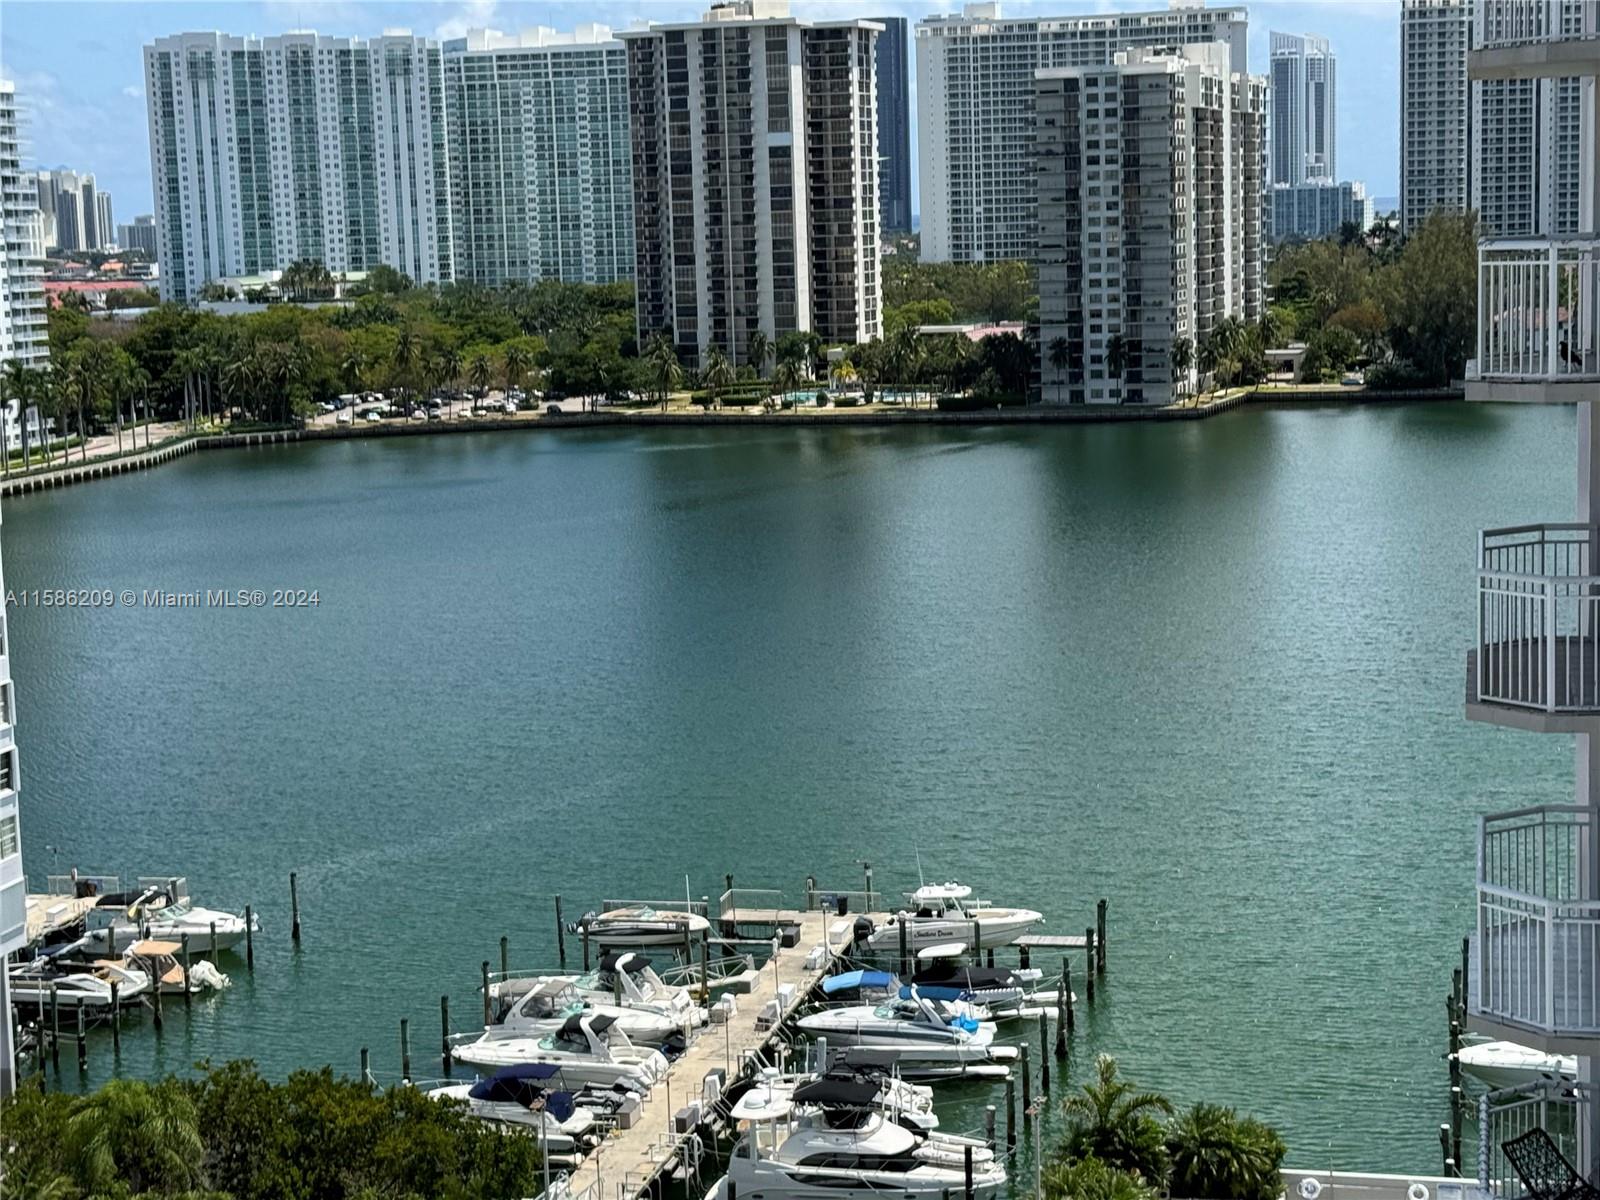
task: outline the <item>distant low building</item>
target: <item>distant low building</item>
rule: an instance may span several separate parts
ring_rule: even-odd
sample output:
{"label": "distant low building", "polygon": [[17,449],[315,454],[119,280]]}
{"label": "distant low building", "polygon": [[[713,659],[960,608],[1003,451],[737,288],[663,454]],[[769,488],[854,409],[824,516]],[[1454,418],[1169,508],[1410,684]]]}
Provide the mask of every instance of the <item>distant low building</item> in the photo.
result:
{"label": "distant low building", "polygon": [[1269,206],[1269,235],[1275,243],[1290,240],[1314,240],[1336,236],[1346,224],[1353,224],[1365,232],[1374,222],[1374,202],[1367,196],[1364,184],[1358,181],[1337,182],[1319,180],[1290,185],[1277,185],[1272,188]]}
{"label": "distant low building", "polygon": [[154,215],[137,215],[131,224],[121,224],[117,226],[117,241],[119,249],[126,251],[138,250],[143,252],[148,259],[154,262],[157,258],[158,235]]}

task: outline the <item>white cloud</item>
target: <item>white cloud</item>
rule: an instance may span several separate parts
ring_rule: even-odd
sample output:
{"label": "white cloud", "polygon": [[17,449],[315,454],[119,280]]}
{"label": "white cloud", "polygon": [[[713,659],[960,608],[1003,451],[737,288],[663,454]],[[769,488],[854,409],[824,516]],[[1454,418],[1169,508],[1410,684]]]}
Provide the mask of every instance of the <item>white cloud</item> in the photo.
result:
{"label": "white cloud", "polygon": [[440,39],[458,38],[464,36],[468,29],[492,27],[495,23],[499,7],[498,0],[466,0],[455,13],[437,26],[434,36]]}
{"label": "white cloud", "polygon": [[144,99],[146,94],[143,84],[131,84],[126,86],[122,90],[122,95],[132,99]]}

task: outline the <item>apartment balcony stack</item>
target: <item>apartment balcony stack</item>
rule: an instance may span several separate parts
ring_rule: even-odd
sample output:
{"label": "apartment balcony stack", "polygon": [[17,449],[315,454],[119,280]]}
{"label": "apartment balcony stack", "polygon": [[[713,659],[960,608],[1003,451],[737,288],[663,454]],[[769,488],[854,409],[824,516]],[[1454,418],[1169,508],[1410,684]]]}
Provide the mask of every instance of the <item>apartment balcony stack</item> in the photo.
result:
{"label": "apartment balcony stack", "polygon": [[1575,786],[1572,804],[1534,804],[1479,819],[1476,922],[1470,938],[1466,1024],[1475,1031],[1553,1053],[1577,1056],[1578,1082],[1553,1080],[1486,1096],[1480,1113],[1479,1184],[1499,1200],[1519,1200],[1527,1191],[1501,1150],[1506,1141],[1533,1127],[1544,1128],[1590,1182],[1600,1182],[1600,820],[1600,431],[1592,413],[1600,392],[1600,168],[1600,109],[1596,108],[1600,61],[1600,4],[1592,0],[1475,0],[1469,70],[1472,81],[1579,79],[1584,109],[1579,234],[1556,235],[1553,202],[1528,236],[1480,241],[1477,354],[1466,370],[1468,400],[1577,404],[1577,510],[1573,518],[1482,531],[1479,539],[1476,638],[1466,657],[1466,717],[1516,730],[1571,735],[1575,743]]}

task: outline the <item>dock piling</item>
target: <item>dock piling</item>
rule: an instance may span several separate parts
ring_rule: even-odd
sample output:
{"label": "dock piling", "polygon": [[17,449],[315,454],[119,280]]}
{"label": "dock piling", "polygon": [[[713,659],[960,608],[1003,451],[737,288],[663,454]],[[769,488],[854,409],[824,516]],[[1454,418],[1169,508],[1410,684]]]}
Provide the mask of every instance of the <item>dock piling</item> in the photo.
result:
{"label": "dock piling", "polygon": [[983,967],[983,956],[981,936],[981,922],[975,919],[972,923],[973,946],[971,962],[974,967]]}
{"label": "dock piling", "polygon": [[76,1040],[78,1067],[80,1072],[87,1071],[87,1048],[84,1006],[81,1002],[76,1007]]}
{"label": "dock piling", "polygon": [[1452,1177],[1456,1176],[1456,1165],[1450,1154],[1451,1147],[1450,1142],[1450,1130],[1448,1124],[1440,1124],[1439,1129],[1439,1137],[1443,1161],[1443,1174]]}
{"label": "dock piling", "polygon": [[[59,998],[56,984],[52,983],[50,989],[50,1052],[53,1066],[59,1073],[59,1042],[60,1038],[59,1015]],[[41,1050],[41,1071],[42,1069],[42,1052],[45,1027],[43,1017],[43,1006],[41,1001],[40,1019],[38,1024]]]}
{"label": "dock piling", "polygon": [[996,1150],[996,1108],[994,1104],[985,1106],[984,1125],[986,1145],[991,1154]]}
{"label": "dock piling", "polygon": [[209,935],[210,939],[209,944],[211,961],[215,964],[218,960],[219,947],[215,920],[209,923]]}
{"label": "dock piling", "polygon": [[1024,944],[1019,947],[1020,961],[1020,968],[1025,970],[1030,968],[1030,953],[1028,945]]}
{"label": "dock piling", "polygon": [[707,1007],[709,1003],[709,927],[702,935],[700,950],[701,970],[701,982],[699,1002],[702,1007]]}
{"label": "dock piling", "polygon": [[1072,994],[1070,964],[1069,958],[1063,956],[1063,971],[1058,998],[1058,1024],[1062,1023],[1062,1015],[1064,1011],[1064,1023],[1067,1034],[1075,1031],[1075,1011]]}
{"label": "dock piling", "polygon": [[1030,1056],[1030,1046],[1025,1040],[1020,1047],[1020,1057],[1022,1080],[1022,1107],[1025,1122],[1031,1116],[1032,1102],[1032,1086]]}
{"label": "dock piling", "polygon": [[1041,1011],[1039,1019],[1040,1031],[1040,1086],[1042,1095],[1048,1095],[1050,1091],[1050,1081],[1048,1027],[1046,1015]]}
{"label": "dock piling", "polygon": [[1005,1089],[1006,1117],[1006,1139],[1008,1152],[1015,1151],[1017,1139],[1016,1132],[1016,1107],[1015,1080],[1013,1076],[1008,1076]]}
{"label": "dock piling", "polygon": [[360,1050],[360,1082],[364,1085],[371,1083],[370,1062],[370,1050],[364,1046]]}
{"label": "dock piling", "polygon": [[582,963],[584,972],[587,973],[590,968],[590,957],[589,930],[587,924],[583,924],[580,928],[581,941],[582,945]]}
{"label": "dock piling", "polygon": [[409,1040],[409,1023],[408,1018],[401,1017],[400,1024],[401,1067],[403,1081],[409,1082],[411,1078]]}
{"label": "dock piling", "polygon": [[1095,967],[1097,975],[1104,976],[1106,967],[1106,922],[1107,902],[1105,898],[1097,900],[1096,911],[1096,958]]}
{"label": "dock piling", "polygon": [[189,933],[182,933],[181,938],[182,976],[185,1008],[191,1007],[192,1002],[191,983],[190,976],[191,964],[190,937]]}
{"label": "dock piling", "polygon": [[483,960],[481,964],[481,976],[483,1023],[486,1028],[492,1024],[489,972],[490,964],[488,960]]}
{"label": "dock piling", "polygon": [[291,872],[289,877],[290,883],[291,909],[291,937],[293,942],[297,944],[301,941],[301,925],[297,891],[297,876],[295,872]]}
{"label": "dock piling", "polygon": [[449,1001],[448,994],[442,994],[440,998],[441,1024],[441,1054],[445,1072],[449,1074],[452,1060],[450,1042]]}
{"label": "dock piling", "polygon": [[499,942],[500,956],[500,976],[502,981],[509,977],[509,957],[508,936],[502,935]]}
{"label": "dock piling", "polygon": [[964,1148],[964,1192],[965,1200],[975,1200],[974,1188],[973,1148],[969,1143]]}
{"label": "dock piling", "polygon": [[[153,1027],[158,1034],[163,1030],[164,1024],[161,995],[161,989],[157,987],[152,989],[151,997],[153,1006]],[[185,993],[187,998],[187,972],[185,978]]]}
{"label": "dock piling", "polygon": [[253,907],[247,904],[244,911],[245,929],[246,962],[247,970],[253,972],[254,963],[253,942]]}
{"label": "dock piling", "polygon": [[555,894],[555,914],[557,938],[558,958],[559,965],[564,971],[566,963],[565,952],[565,932],[563,920],[561,894]]}
{"label": "dock piling", "polygon": [[1450,1123],[1451,1147],[1451,1156],[1458,1165],[1462,1163],[1462,1136],[1463,1112],[1465,1105],[1462,1088],[1458,1085],[1452,1088],[1452,1103]]}
{"label": "dock piling", "polygon": [[1088,1004],[1093,1005],[1095,998],[1095,948],[1094,931],[1092,927],[1085,929],[1086,974],[1087,984],[1086,995]]}
{"label": "dock piling", "polygon": [[[114,1057],[120,1058],[120,1007],[119,984],[114,978],[110,983],[110,1017],[112,1033]],[[153,986],[159,987],[160,981],[156,979]]]}
{"label": "dock piling", "polygon": [[903,979],[910,975],[908,943],[908,928],[905,920],[899,920],[898,925],[899,955],[899,973]]}

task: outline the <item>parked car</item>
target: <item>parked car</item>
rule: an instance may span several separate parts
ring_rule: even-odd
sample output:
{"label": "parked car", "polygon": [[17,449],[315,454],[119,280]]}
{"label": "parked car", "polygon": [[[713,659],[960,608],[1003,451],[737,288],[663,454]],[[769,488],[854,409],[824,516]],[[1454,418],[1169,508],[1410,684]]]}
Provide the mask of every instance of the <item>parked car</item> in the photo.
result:
{"label": "parked car", "polygon": [[434,408],[430,407],[427,412],[427,420],[432,421],[442,420],[443,415],[442,411],[438,408]]}
{"label": "parked car", "polygon": [[352,424],[352,413],[347,409],[339,412],[336,418],[336,424],[347,425]]}
{"label": "parked car", "polygon": [[1359,387],[1364,386],[1364,377],[1362,373],[1358,372],[1349,372],[1342,376],[1340,381],[1342,386],[1351,387]]}
{"label": "parked car", "polygon": [[371,423],[378,423],[382,421],[382,416],[377,410],[368,410],[365,415],[365,420]]}

